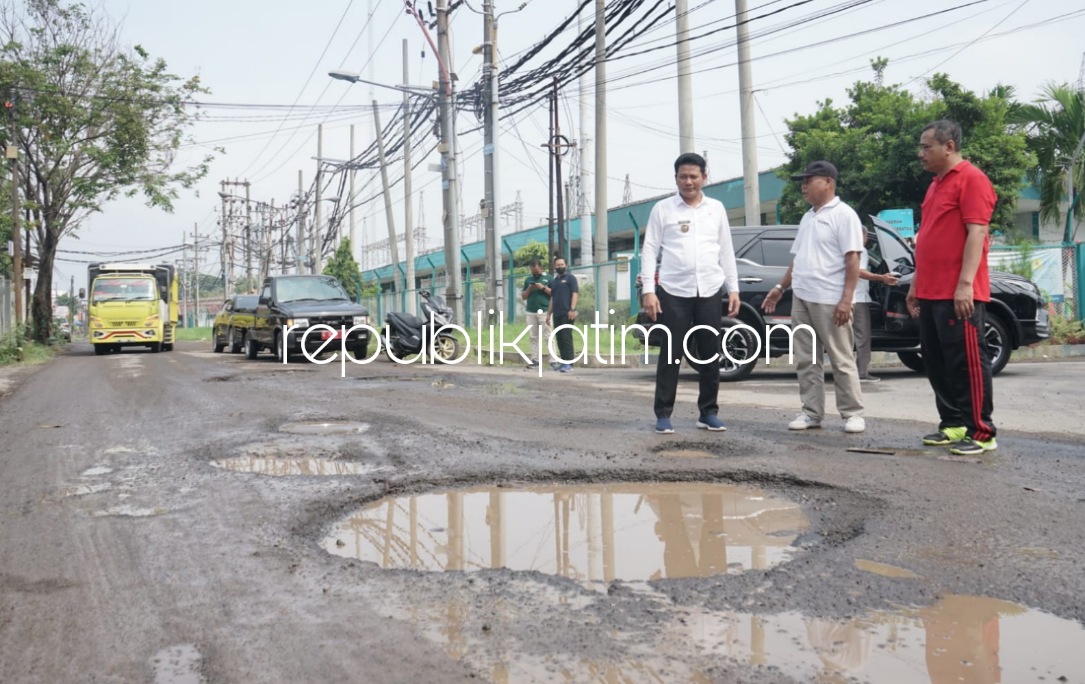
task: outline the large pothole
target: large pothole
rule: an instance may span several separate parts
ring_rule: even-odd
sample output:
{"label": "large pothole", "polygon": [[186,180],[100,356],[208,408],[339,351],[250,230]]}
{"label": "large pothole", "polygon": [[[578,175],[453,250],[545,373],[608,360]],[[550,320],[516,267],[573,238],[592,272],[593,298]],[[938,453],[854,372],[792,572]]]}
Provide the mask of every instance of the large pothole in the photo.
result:
{"label": "large pothole", "polygon": [[589,584],[731,574],[751,569],[766,569],[787,561],[800,551],[794,543],[810,524],[798,503],[757,488],[722,483],[623,483],[598,485],[534,485],[521,488],[485,487],[390,498],[374,502],[336,524],[321,545],[331,554],[373,562],[383,568],[434,571],[473,571],[496,568],[553,574]]}

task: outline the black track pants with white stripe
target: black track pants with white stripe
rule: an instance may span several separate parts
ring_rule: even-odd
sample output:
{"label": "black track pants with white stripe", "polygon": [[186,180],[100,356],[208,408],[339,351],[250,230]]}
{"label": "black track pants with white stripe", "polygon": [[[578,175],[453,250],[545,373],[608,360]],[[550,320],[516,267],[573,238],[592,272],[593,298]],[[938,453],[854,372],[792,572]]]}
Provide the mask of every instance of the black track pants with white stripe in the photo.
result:
{"label": "black track pants with white stripe", "polygon": [[993,407],[991,362],[983,332],[987,303],[977,301],[972,316],[968,319],[957,319],[952,300],[920,300],[920,323],[921,351],[928,378],[934,392],[940,418],[939,429],[964,426],[969,436],[978,441],[985,441],[995,437],[996,429],[991,417]]}

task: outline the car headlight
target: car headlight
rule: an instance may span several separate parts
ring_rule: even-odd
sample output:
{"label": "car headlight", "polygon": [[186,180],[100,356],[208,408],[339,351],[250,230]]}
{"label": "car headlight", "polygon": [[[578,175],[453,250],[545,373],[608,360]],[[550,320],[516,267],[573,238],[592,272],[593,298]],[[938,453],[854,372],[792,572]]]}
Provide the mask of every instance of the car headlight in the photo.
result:
{"label": "car headlight", "polygon": [[144,327],[154,326],[158,324],[161,318],[157,315],[152,316],[147,318],[144,323]]}
{"label": "car headlight", "polygon": [[287,327],[308,327],[310,323],[308,318],[296,318],[294,319],[288,319],[286,322]]}
{"label": "car headlight", "polygon": [[353,325],[357,326],[360,325],[368,325],[369,321],[369,316],[353,316]]}
{"label": "car headlight", "polygon": [[90,317],[90,327],[95,328],[104,328],[104,323],[100,318],[96,317]]}

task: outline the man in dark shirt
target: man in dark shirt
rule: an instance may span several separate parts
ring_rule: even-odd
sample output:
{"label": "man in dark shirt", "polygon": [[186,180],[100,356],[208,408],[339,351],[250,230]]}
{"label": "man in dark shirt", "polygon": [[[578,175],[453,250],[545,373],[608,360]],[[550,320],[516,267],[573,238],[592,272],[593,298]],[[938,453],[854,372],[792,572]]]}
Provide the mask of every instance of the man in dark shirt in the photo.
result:
{"label": "man in dark shirt", "polygon": [[[558,257],[554,262],[556,276],[550,281],[551,297],[547,317],[555,329],[575,321],[577,316],[576,308],[578,300],[578,282],[576,276],[567,273],[566,259]],[[562,372],[571,372],[574,355],[572,340],[572,331],[568,328],[557,330],[556,336],[559,352],[559,362],[551,362],[552,369]]]}
{"label": "man in dark shirt", "polygon": [[[526,365],[530,368],[538,367],[539,362],[537,354],[548,344],[551,332],[547,316],[551,299],[550,280],[542,271],[541,262],[537,259],[531,262],[530,268],[531,274],[525,279],[520,297],[525,301],[526,312],[525,317],[530,333],[530,362]],[[552,354],[550,355],[552,365],[557,362]]]}

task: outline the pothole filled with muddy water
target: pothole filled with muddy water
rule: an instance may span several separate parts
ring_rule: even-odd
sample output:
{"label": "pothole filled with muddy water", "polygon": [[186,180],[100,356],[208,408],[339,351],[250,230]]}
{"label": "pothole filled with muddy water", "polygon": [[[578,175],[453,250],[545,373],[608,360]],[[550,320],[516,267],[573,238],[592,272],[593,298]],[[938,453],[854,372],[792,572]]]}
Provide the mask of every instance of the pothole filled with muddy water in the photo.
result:
{"label": "pothole filled with muddy water", "polygon": [[321,544],[331,554],[373,562],[386,569],[415,569],[427,571],[473,571],[491,568],[538,571],[592,584],[621,580],[631,582],[680,577],[700,577],[769,568],[789,560],[800,550],[792,544],[810,525],[799,504],[755,488],[715,483],[625,483],[596,485],[537,485],[520,488],[488,487],[429,493],[379,500],[337,523]]}

